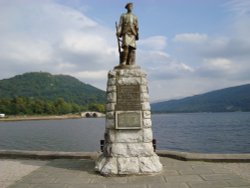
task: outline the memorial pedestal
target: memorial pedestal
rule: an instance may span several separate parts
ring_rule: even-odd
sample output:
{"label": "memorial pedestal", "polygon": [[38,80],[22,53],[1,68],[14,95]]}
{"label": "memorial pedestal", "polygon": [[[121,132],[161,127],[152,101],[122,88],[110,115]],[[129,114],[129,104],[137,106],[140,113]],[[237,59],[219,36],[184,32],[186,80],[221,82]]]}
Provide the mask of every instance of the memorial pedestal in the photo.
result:
{"label": "memorial pedestal", "polygon": [[140,174],[153,174],[161,171],[162,167],[158,157],[154,151],[152,141],[153,140],[151,116],[148,89],[146,75],[147,74],[138,67],[128,66],[123,68],[117,67],[108,73],[107,93],[106,116],[106,124],[105,133],[104,150],[102,154],[97,160],[95,169],[104,175],[117,175]]}

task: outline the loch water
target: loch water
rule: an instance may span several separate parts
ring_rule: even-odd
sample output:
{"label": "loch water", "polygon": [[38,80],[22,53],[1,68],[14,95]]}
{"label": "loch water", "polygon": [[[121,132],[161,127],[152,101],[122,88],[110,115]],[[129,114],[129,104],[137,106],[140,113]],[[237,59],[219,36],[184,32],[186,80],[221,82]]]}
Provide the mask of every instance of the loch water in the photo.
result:
{"label": "loch water", "polygon": [[[182,151],[192,152],[213,153],[250,153],[250,112],[233,112],[231,113],[189,113],[167,114],[152,114],[153,130],[154,137],[157,141],[157,149],[162,149]],[[99,143],[103,138],[105,127],[105,118],[85,118],[83,119],[49,120],[33,121],[26,121],[0,122],[0,150],[11,150],[54,151],[98,151],[100,147]]]}

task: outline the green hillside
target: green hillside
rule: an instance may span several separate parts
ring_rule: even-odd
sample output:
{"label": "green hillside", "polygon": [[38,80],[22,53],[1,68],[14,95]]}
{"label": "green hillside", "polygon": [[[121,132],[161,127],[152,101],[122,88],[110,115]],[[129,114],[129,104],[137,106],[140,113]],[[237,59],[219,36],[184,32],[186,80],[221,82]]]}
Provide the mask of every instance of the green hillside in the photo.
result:
{"label": "green hillside", "polygon": [[157,113],[172,112],[222,112],[245,111],[250,111],[250,84],[245,85],[218,90],[199,95],[194,96],[181,99],[177,100],[173,100],[162,102],[152,104],[152,111]]}
{"label": "green hillside", "polygon": [[59,98],[63,98],[67,102],[69,102],[84,105],[91,103],[105,103],[105,92],[90,85],[81,82],[75,78],[70,76],[64,75],[53,75],[49,73],[41,72],[33,72],[31,73],[26,73],[22,75],[18,75],[12,78],[8,79],[0,80],[0,98],[14,98],[19,96],[31,98],[36,98],[48,100],[54,100]]}
{"label": "green hillside", "polygon": [[105,102],[105,92],[99,89],[88,84],[82,82],[73,77],[65,75],[53,75],[49,73],[43,72],[34,72],[30,73],[26,73],[22,75],[18,75],[14,77],[7,79],[0,80],[0,109],[1,113],[18,114],[62,114],[74,112],[86,109],[89,109],[90,105],[93,108],[100,105],[104,106]]}

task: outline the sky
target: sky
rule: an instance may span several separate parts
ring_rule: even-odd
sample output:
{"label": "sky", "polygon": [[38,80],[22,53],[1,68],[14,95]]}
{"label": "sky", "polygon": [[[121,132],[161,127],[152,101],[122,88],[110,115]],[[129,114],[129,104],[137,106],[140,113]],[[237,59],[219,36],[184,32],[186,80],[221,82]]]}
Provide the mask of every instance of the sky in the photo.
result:
{"label": "sky", "polygon": [[[146,71],[149,85],[150,98],[151,102],[180,98],[195,95],[218,89],[250,83],[250,0],[133,0],[134,6],[133,12],[139,19],[139,33],[140,39],[137,43],[136,58],[136,64]],[[117,43],[115,33],[115,22],[119,20],[120,15],[126,11],[124,7],[128,1],[120,0],[0,0],[0,80],[28,72],[49,72],[53,74],[62,74],[74,76],[81,81],[106,91],[107,73],[119,64]]]}

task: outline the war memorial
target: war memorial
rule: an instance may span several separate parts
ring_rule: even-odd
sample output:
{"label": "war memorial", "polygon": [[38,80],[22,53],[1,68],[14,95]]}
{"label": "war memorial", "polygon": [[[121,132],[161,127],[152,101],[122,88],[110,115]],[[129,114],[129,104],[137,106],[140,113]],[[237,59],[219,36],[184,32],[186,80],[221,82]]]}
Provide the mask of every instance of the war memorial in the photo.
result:
{"label": "war memorial", "polygon": [[139,38],[137,17],[132,14],[133,3],[129,3],[124,7],[127,9],[127,13],[121,15],[119,25],[117,25],[117,36],[120,59],[120,64],[108,73],[107,94],[106,117],[106,125],[104,147],[103,153],[96,162],[96,170],[105,175],[141,174],[159,173],[162,169],[162,166],[157,155],[155,154],[152,142],[153,136],[151,126],[152,126],[149,99],[149,95],[146,74],[140,67],[136,65],[136,42]]}
{"label": "war memorial", "polygon": [[128,188],[239,188],[250,188],[250,154],[216,154],[194,153],[175,151],[161,150],[155,151],[152,143],[153,139],[152,126],[149,97],[146,74],[136,63],[136,42],[139,38],[137,17],[132,14],[133,5],[129,2],[126,7],[127,13],[121,15],[120,21],[117,25],[117,39],[120,58],[119,65],[108,73],[107,90],[106,119],[103,148],[101,152],[69,152],[35,151],[5,150],[0,150],[0,188],[46,188],[50,187],[57,188]]}

